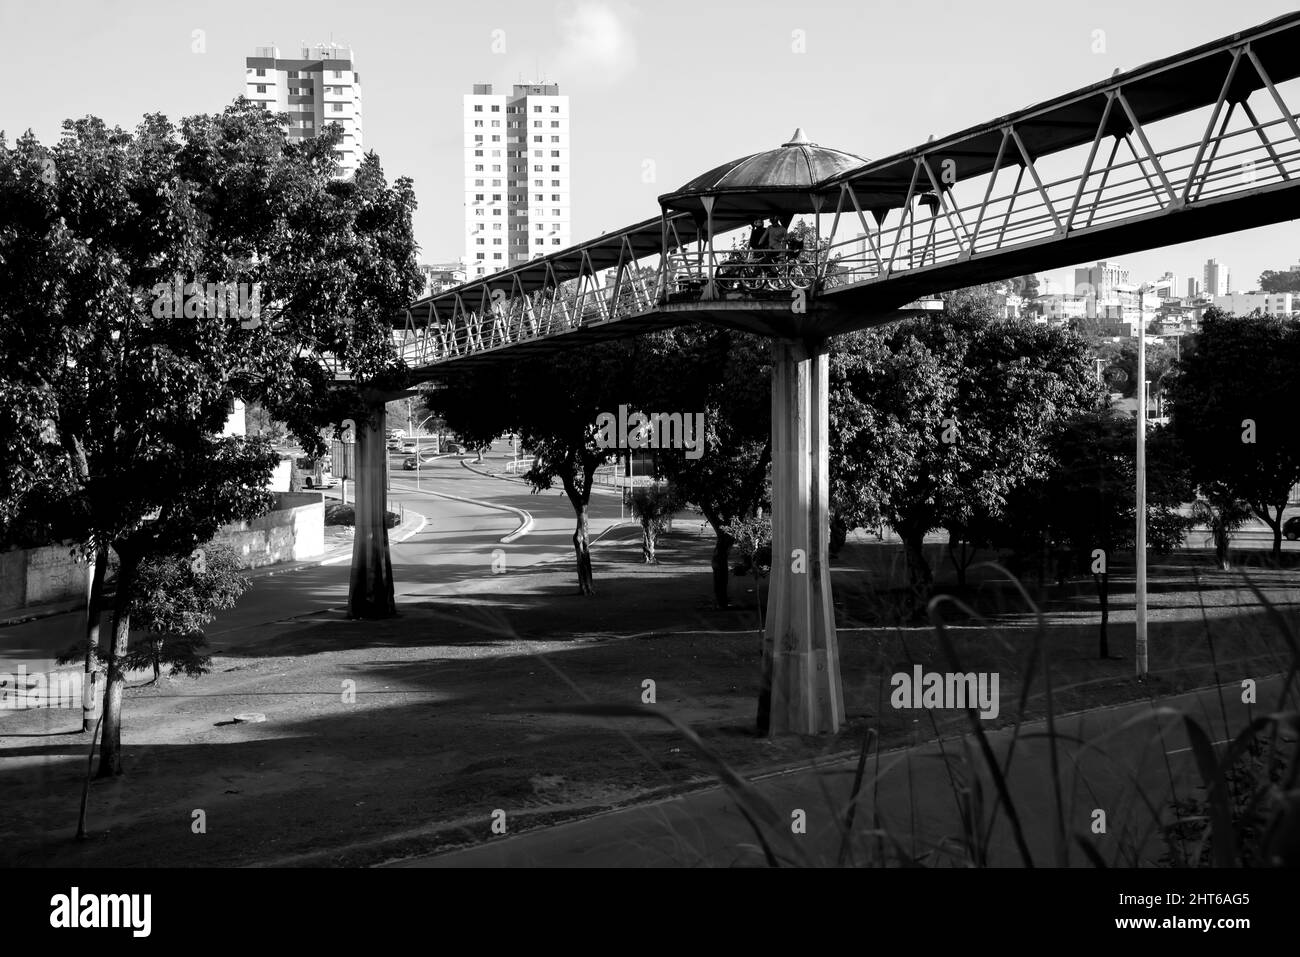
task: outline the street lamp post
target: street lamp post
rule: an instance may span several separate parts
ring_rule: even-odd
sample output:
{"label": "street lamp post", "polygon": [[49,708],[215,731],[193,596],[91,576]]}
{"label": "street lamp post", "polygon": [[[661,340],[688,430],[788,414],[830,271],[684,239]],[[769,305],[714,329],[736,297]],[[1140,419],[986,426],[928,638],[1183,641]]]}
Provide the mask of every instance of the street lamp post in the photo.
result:
{"label": "street lamp post", "polygon": [[1146,509],[1146,441],[1147,413],[1145,357],[1145,323],[1142,317],[1144,293],[1139,289],[1139,328],[1137,358],[1137,393],[1138,417],[1136,437],[1135,542],[1136,576],[1136,629],[1135,652],[1137,677],[1142,681],[1147,677],[1148,667],[1147,616]]}

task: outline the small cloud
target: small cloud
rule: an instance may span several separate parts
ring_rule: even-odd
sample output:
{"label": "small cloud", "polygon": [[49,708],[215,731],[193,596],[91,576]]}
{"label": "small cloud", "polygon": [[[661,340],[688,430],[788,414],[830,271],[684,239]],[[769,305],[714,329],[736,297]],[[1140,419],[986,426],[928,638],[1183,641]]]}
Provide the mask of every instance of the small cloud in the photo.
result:
{"label": "small cloud", "polygon": [[558,59],[560,69],[570,79],[576,74],[594,73],[598,78],[606,80],[619,79],[634,69],[637,63],[637,48],[635,36],[620,16],[610,5],[594,0],[580,0],[568,10],[560,9],[558,27],[561,43]]}

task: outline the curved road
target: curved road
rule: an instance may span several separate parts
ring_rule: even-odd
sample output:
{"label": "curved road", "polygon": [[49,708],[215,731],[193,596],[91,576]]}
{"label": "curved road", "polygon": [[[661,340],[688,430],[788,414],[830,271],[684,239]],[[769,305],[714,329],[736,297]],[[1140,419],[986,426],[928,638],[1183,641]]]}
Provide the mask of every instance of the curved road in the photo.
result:
{"label": "curved road", "polygon": [[[392,511],[400,505],[427,517],[426,526],[405,541],[390,545],[398,606],[406,599],[419,600],[450,593],[465,582],[490,576],[494,550],[501,548],[510,567],[519,568],[544,562],[571,560],[574,513],[561,489],[533,494],[521,483],[480,475],[462,466],[459,454],[436,460],[417,475],[399,468],[403,455],[392,455],[389,498]],[[252,627],[346,606],[351,556],[342,561],[258,577],[234,609],[220,613],[205,631],[212,651],[218,653],[251,637]],[[0,672],[24,663],[30,672],[54,669],[54,655],[77,640],[83,613],[73,612],[0,629]],[[591,534],[597,536],[620,519],[619,499],[614,495],[593,493],[590,511]],[[513,506],[531,513],[535,521],[532,531],[508,545],[498,541],[518,527],[521,520],[515,513],[440,497],[433,492]],[[487,461],[500,469],[509,452],[503,447],[490,453]]]}

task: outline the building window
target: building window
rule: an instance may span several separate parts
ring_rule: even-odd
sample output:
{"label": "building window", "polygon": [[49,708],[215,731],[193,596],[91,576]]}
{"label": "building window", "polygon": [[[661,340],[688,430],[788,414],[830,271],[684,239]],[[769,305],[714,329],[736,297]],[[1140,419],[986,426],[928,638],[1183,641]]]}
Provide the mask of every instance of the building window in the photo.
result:
{"label": "building window", "polygon": [[486,254],[484,253],[477,253],[476,256],[477,259],[484,259]]}
{"label": "building window", "polygon": [[558,120],[554,120],[550,122],[551,128],[557,128],[560,126],[560,122]]}
{"label": "building window", "polygon": [[535,240],[535,244],[541,246],[539,245],[544,245],[544,239],[540,238],[539,238]]}
{"label": "building window", "polygon": [[494,216],[500,216],[502,211],[498,208],[492,210]]}
{"label": "building window", "polygon": [[491,107],[491,112],[500,112],[500,106],[494,103]]}
{"label": "building window", "polygon": [[559,113],[560,111],[559,106],[553,105],[549,108],[551,113]]}
{"label": "building window", "polygon": [[484,245],[486,241],[482,238],[476,238],[475,242],[477,246],[478,245]]}
{"label": "building window", "polygon": [[497,128],[499,128],[501,124],[500,125],[500,120],[494,120],[496,119],[492,120],[492,127]]}
{"label": "building window", "polygon": [[483,209],[480,208],[475,210],[475,214],[479,216],[485,215]]}
{"label": "building window", "polygon": [[536,105],[532,108],[535,113],[539,113],[542,112],[542,108],[540,105]]}
{"label": "building window", "polygon": [[554,202],[560,201],[560,194],[552,194],[550,199]]}
{"label": "building window", "polygon": [[502,198],[502,195],[498,193],[493,193],[492,198],[493,202],[500,202]]}
{"label": "building window", "polygon": [[493,158],[499,158],[501,155],[501,150],[497,149],[492,151]]}
{"label": "building window", "polygon": [[552,165],[551,167],[551,171],[554,172],[560,172],[560,166],[558,165]]}
{"label": "building window", "polygon": [[534,137],[534,142],[537,143],[543,142],[543,137],[539,135],[535,136]]}
{"label": "building window", "polygon": [[551,150],[551,158],[558,158],[560,155],[560,150]]}
{"label": "building window", "polygon": [[477,134],[479,135],[475,135],[474,140],[475,143],[482,143],[484,138],[482,134]]}
{"label": "building window", "polygon": [[498,238],[494,238],[493,240],[493,244],[496,245],[502,245],[502,239]]}
{"label": "building window", "polygon": [[540,128],[543,126],[543,122],[539,120],[535,120],[533,124],[534,128]]}
{"label": "building window", "polygon": [[543,180],[535,180],[534,182],[534,186],[537,187],[542,187],[543,185]]}
{"label": "building window", "polygon": [[481,148],[474,151],[474,157],[482,157],[484,152]]}
{"label": "building window", "polygon": [[475,128],[483,128],[483,120],[473,120],[473,124]]}
{"label": "building window", "polygon": [[503,257],[501,253],[494,253],[493,256],[494,260],[501,260]]}
{"label": "building window", "polygon": [[342,112],[342,104],[338,103],[332,103],[331,106],[331,112]]}
{"label": "building window", "polygon": [[544,150],[534,150],[534,158],[541,158],[544,154]]}
{"label": "building window", "polygon": [[557,246],[561,244],[561,240],[559,238],[555,238],[552,240],[552,244]]}
{"label": "building window", "polygon": [[539,172],[543,170],[543,166],[541,165],[536,165],[532,168],[535,172]]}
{"label": "building window", "polygon": [[343,75],[342,71],[336,70],[331,71],[332,77],[335,79],[341,79]]}
{"label": "building window", "polygon": [[482,112],[484,107],[480,104],[473,105],[473,112]]}
{"label": "building window", "polygon": [[497,187],[501,186],[501,180],[499,179],[494,179],[491,184],[495,187]]}
{"label": "building window", "polygon": [[551,212],[551,216],[558,218],[561,214],[561,210],[557,208],[553,208]]}
{"label": "building window", "polygon": [[484,185],[484,181],[481,179],[476,179],[474,183],[475,186],[479,186],[480,187]]}
{"label": "building window", "polygon": [[560,180],[552,180],[551,183],[552,187],[560,187],[561,185]]}
{"label": "building window", "polygon": [[261,77],[266,77],[266,70],[263,68],[257,68],[256,71],[256,76]]}
{"label": "building window", "polygon": [[493,135],[492,138],[492,142],[500,142],[500,136],[498,135]]}
{"label": "building window", "polygon": [[474,168],[476,172],[483,172],[484,168],[482,164],[476,164]]}
{"label": "building window", "polygon": [[267,85],[263,84],[256,85],[256,90],[258,93],[265,94],[267,91]]}

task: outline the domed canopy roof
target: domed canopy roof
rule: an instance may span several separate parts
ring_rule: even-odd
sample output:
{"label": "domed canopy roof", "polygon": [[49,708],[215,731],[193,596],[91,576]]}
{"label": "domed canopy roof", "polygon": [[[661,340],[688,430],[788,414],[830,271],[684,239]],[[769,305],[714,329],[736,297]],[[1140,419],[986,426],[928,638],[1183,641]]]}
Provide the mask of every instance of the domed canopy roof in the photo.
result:
{"label": "domed canopy roof", "polygon": [[757,153],[726,163],[695,178],[676,191],[659,197],[660,206],[669,210],[703,211],[702,197],[715,197],[715,210],[735,211],[757,214],[768,212],[813,212],[810,194],[829,178],[865,165],[868,161],[856,155],[820,146],[809,141],[803,130],[799,127],[788,141],[778,148]]}

